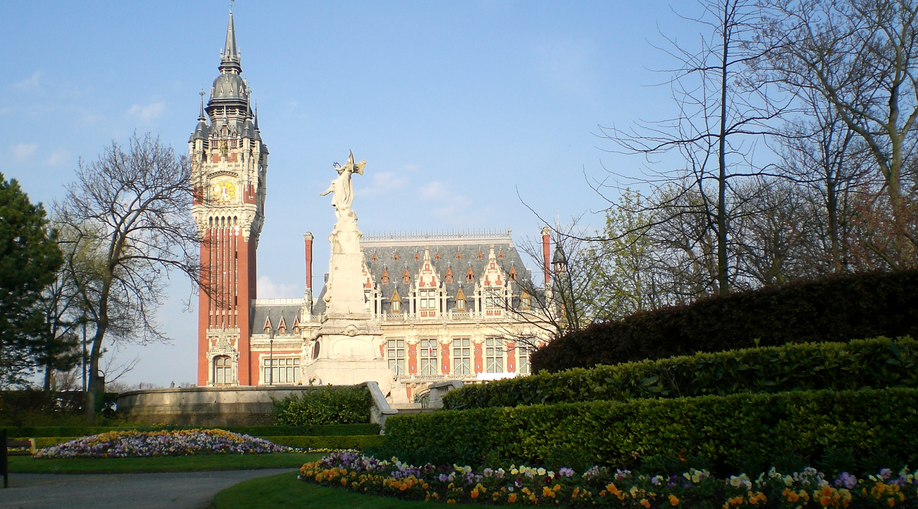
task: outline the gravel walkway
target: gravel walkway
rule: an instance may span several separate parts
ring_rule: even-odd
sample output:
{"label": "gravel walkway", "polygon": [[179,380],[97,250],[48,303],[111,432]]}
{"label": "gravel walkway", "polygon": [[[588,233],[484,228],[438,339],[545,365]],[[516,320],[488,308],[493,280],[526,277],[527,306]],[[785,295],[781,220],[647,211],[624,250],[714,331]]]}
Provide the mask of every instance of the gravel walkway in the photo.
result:
{"label": "gravel walkway", "polygon": [[245,480],[288,472],[296,476],[296,469],[261,469],[251,470],[163,473],[116,474],[25,474],[10,473],[9,489],[2,489],[2,477],[0,477],[0,509],[10,509],[199,509],[206,507],[212,502],[216,493]]}

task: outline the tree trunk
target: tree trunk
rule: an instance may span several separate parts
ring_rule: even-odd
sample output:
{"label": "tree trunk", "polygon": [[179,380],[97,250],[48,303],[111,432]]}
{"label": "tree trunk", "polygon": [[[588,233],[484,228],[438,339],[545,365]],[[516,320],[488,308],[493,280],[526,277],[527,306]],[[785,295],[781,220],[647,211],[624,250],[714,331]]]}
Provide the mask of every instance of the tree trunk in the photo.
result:
{"label": "tree trunk", "polygon": [[100,326],[97,331],[92,341],[89,364],[87,390],[84,396],[84,416],[89,424],[93,423],[97,414],[101,411],[104,401],[104,379],[100,377],[99,370],[99,360],[101,353],[101,345],[106,327]]}
{"label": "tree trunk", "polygon": [[731,24],[730,3],[728,0],[724,5],[724,11],[722,20],[723,38],[721,68],[720,127],[718,139],[718,164],[719,168],[718,181],[718,194],[716,214],[717,232],[717,270],[718,292],[721,296],[730,292],[727,246],[726,189],[726,141],[728,66],[728,55],[730,40],[730,28]]}

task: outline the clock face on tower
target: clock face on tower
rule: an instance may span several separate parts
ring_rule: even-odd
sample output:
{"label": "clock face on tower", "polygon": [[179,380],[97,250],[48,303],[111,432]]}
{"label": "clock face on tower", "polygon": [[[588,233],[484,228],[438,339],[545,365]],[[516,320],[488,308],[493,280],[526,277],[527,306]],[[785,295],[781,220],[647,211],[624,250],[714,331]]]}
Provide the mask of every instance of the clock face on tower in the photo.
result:
{"label": "clock face on tower", "polygon": [[234,198],[236,190],[232,182],[228,181],[218,181],[212,188],[212,195],[215,200],[221,203],[228,203]]}

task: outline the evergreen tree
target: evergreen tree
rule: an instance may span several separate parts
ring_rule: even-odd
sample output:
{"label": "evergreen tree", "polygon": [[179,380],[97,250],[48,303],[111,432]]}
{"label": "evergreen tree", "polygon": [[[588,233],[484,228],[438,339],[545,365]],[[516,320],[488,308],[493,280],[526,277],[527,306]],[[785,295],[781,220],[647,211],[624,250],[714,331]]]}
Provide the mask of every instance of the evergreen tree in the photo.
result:
{"label": "evergreen tree", "polygon": [[0,173],[0,387],[26,383],[24,378],[35,366],[35,360],[44,326],[42,313],[36,312],[35,307],[46,287],[53,282],[62,263],[62,256],[56,241],[56,233],[49,228],[45,210],[41,204],[32,204],[15,179],[8,181]]}

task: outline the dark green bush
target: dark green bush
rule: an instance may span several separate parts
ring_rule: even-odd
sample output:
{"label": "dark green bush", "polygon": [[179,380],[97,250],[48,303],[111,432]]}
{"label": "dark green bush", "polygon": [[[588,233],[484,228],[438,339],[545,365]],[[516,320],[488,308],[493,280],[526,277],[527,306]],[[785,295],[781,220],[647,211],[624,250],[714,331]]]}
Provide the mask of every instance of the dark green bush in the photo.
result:
{"label": "dark green bush", "polygon": [[308,425],[304,426],[279,425],[273,426],[253,426],[223,427],[226,431],[260,437],[277,436],[342,436],[365,435],[379,435],[380,428],[378,424],[363,422],[364,423],[342,424]]}
{"label": "dark green bush", "polygon": [[548,463],[555,450],[564,448],[581,464],[596,464],[633,469],[644,459],[662,456],[700,458],[721,470],[741,471],[748,458],[758,458],[761,464],[771,464],[792,454],[811,465],[831,449],[850,448],[855,457],[879,456],[898,459],[902,464],[918,464],[918,409],[915,405],[918,389],[892,388],[849,391],[798,391],[772,394],[754,393],[669,399],[649,399],[493,408],[459,411],[453,410],[407,416],[394,416],[387,420],[384,444],[374,452],[379,457],[395,456],[414,464],[467,464],[480,467],[483,457],[498,457],[510,462],[557,467]]}
{"label": "dark green bush", "polygon": [[362,450],[368,447],[374,446],[378,446],[382,443],[383,437],[377,434],[372,435],[332,436],[271,436],[261,437],[279,445],[284,445],[292,447],[322,449],[355,449]]}
{"label": "dark green bush", "polygon": [[[53,392],[47,393],[41,390],[33,389],[25,389],[10,391],[0,391],[0,426],[42,426],[81,425],[86,422],[81,408],[82,404],[82,393],[78,391]],[[97,417],[97,423],[113,425],[122,423],[115,414],[108,412]],[[104,399],[106,405],[113,403],[118,394],[106,393]]]}
{"label": "dark green bush", "polygon": [[848,343],[809,343],[711,353],[596,367],[588,369],[577,368],[553,374],[545,372],[536,375],[469,386],[448,393],[444,398],[444,408],[458,410],[476,408],[604,400],[623,400],[635,398],[667,398],[713,394],[723,395],[744,392],[778,392],[827,389],[840,390],[864,388],[905,387],[918,388],[918,342],[910,338],[896,339],[878,338],[867,340],[855,340]]}
{"label": "dark green bush", "polygon": [[371,397],[367,388],[362,386],[344,387],[327,386],[304,392],[300,395],[293,393],[280,401],[274,400],[274,409],[275,422],[279,424],[300,426],[307,425],[365,423],[369,422],[371,403]]}
{"label": "dark green bush", "polygon": [[776,346],[790,343],[847,341],[853,339],[883,336],[893,337],[918,334],[918,270],[849,275],[702,299],[690,305],[639,313],[618,321],[593,325],[583,330],[559,338],[533,353],[531,359],[533,369],[554,372],[576,367],[591,367],[598,364],[612,365],[625,362],[759,346]]}

